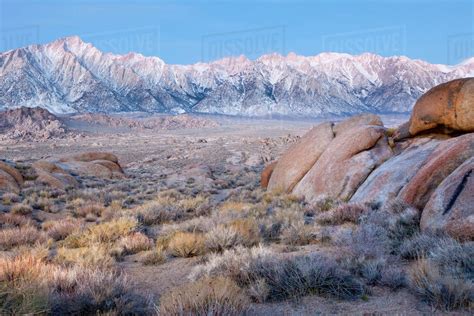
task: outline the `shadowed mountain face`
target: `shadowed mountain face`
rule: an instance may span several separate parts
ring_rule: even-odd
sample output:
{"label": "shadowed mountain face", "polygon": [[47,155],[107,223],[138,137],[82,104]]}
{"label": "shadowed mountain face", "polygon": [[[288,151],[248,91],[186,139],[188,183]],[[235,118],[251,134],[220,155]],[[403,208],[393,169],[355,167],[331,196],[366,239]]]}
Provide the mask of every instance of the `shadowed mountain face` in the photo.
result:
{"label": "shadowed mountain face", "polygon": [[161,59],[131,53],[123,56],[104,53],[74,36],[43,45],[36,45],[0,53],[0,109],[22,106],[41,106],[55,113],[76,112],[103,112],[144,111],[169,113],[197,112],[245,115],[253,116],[273,114],[292,115],[328,115],[349,114],[369,111],[376,112],[405,112],[410,111],[416,99],[433,86],[453,79],[474,75],[474,59],[453,67],[431,64],[418,60],[411,60],[405,57],[383,57],[371,54],[356,56],[333,53],[324,53],[313,57],[266,55],[254,61],[241,57],[191,65],[167,65]]}

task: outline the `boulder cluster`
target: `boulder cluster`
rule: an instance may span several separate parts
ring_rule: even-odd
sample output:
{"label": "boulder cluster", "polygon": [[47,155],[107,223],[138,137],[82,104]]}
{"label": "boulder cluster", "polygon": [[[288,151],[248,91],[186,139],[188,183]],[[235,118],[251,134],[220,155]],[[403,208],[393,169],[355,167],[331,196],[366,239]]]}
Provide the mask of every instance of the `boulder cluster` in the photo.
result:
{"label": "boulder cluster", "polygon": [[384,204],[398,198],[420,210],[422,231],[441,231],[463,239],[474,240],[474,143],[474,77],[452,81],[435,87],[427,92],[416,102],[409,121],[394,130],[385,128],[380,118],[372,114],[356,116],[341,122],[325,122],[314,127],[292,146],[275,162],[268,165],[262,173],[261,184],[269,190],[282,191],[304,197],[311,204],[327,198],[348,202],[372,202]]}
{"label": "boulder cluster", "polygon": [[[87,152],[83,153],[49,160],[38,160],[31,165],[35,175],[34,181],[39,184],[47,185],[59,189],[63,189],[80,186],[77,177],[94,177],[107,179],[124,177],[124,174],[116,156],[110,153],[100,152]],[[16,193],[20,192],[24,180],[20,171],[11,164],[0,161],[0,191],[3,191]]]}

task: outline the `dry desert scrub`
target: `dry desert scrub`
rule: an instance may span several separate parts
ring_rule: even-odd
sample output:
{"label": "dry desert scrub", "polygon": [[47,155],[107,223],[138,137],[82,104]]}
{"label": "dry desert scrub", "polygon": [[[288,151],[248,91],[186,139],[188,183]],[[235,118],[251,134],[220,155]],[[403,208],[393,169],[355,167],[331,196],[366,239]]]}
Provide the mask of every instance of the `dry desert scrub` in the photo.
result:
{"label": "dry desert scrub", "polygon": [[167,247],[171,255],[177,257],[191,257],[200,255],[205,252],[205,240],[204,235],[197,233],[178,232],[172,235],[168,243]]}
{"label": "dry desert scrub", "polygon": [[199,280],[176,288],[165,294],[160,300],[160,315],[243,315],[248,311],[250,302],[244,291],[231,279],[223,277],[217,277],[215,278],[204,278]]}
{"label": "dry desert scrub", "polygon": [[63,267],[45,262],[28,254],[11,258],[0,258],[0,313],[5,314],[51,314],[55,315],[70,314],[98,314],[116,311],[125,314],[135,314],[152,313],[153,307],[149,300],[137,294],[132,290],[133,286],[127,278],[117,272],[71,267]]}
{"label": "dry desert scrub", "polygon": [[81,230],[83,225],[80,221],[71,218],[67,218],[67,219],[51,221],[44,222],[42,225],[43,230],[45,230],[49,237],[56,241],[65,239],[68,236]]}
{"label": "dry desert scrub", "polygon": [[421,259],[411,267],[409,277],[409,286],[412,291],[425,301],[436,308],[444,310],[449,310],[472,307],[474,300],[474,286],[472,280],[458,279],[452,276],[443,276],[440,272],[438,267],[427,259]]}
{"label": "dry desert scrub", "polygon": [[122,238],[117,242],[117,247],[121,249],[121,253],[124,255],[134,254],[151,249],[153,245],[153,241],[143,234],[144,233],[136,232]]}
{"label": "dry desert scrub", "polygon": [[37,243],[41,243],[46,241],[47,239],[44,233],[31,226],[24,226],[22,227],[12,228],[8,228],[0,230],[0,250],[10,250],[13,248],[20,246],[33,245]]}

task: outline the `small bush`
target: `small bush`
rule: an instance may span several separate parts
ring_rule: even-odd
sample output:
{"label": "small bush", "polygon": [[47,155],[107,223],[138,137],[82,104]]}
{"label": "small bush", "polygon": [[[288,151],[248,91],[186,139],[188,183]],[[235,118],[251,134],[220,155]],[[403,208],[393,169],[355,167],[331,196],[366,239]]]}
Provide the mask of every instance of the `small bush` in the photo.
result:
{"label": "small bush", "polygon": [[212,252],[221,252],[227,249],[232,248],[243,243],[241,236],[237,231],[237,230],[232,227],[227,227],[224,225],[219,225],[208,232],[205,236],[205,242],[206,248]]}
{"label": "small bush", "polygon": [[474,242],[460,243],[452,239],[444,239],[436,245],[429,253],[428,256],[431,261],[438,266],[443,274],[451,275],[456,278],[466,278],[472,281],[474,280]]}
{"label": "small bush", "polygon": [[167,258],[164,250],[163,247],[156,247],[156,248],[152,250],[145,253],[141,260],[141,262],[145,265],[158,265],[165,262]]}
{"label": "small bush", "polygon": [[205,247],[205,239],[203,235],[198,233],[176,232],[170,239],[168,245],[168,249],[173,256],[178,257],[191,257],[200,255],[204,253]]}
{"label": "small bush", "polygon": [[22,215],[18,215],[10,213],[3,213],[1,214],[0,215],[0,224],[1,224],[3,228],[12,227],[32,226],[32,222],[30,218],[26,216]]}
{"label": "small bush", "polygon": [[68,219],[63,220],[53,221],[44,222],[42,225],[43,229],[47,232],[48,236],[57,241],[62,240],[74,233],[78,232],[81,228],[81,224],[78,220]]}
{"label": "small bush", "polygon": [[429,304],[437,308],[445,310],[451,310],[470,306],[473,302],[474,298],[474,287],[472,282],[441,275],[438,269],[435,265],[424,259],[417,262],[410,270],[409,277],[409,286],[411,290]]}
{"label": "small bush", "polygon": [[83,204],[75,206],[73,210],[73,214],[78,217],[86,218],[87,217],[100,217],[105,210],[105,208],[102,204],[95,202],[83,202]]}
{"label": "small bush", "polygon": [[306,226],[303,221],[293,224],[285,228],[282,232],[280,238],[281,242],[285,244],[292,245],[306,245],[316,240],[316,236],[313,232],[312,226],[307,225]]}
{"label": "small bush", "polygon": [[32,207],[27,204],[22,203],[19,203],[15,204],[11,207],[10,211],[12,214],[21,215],[27,215],[31,214],[33,210]]}
{"label": "small bush", "polygon": [[[109,243],[114,242],[132,232],[136,227],[137,223],[134,219],[126,218],[113,219],[114,220],[96,225],[90,227],[78,237],[79,244],[86,245],[97,243]],[[66,240],[67,241],[71,236],[74,237],[74,235],[70,235]]]}
{"label": "small bush", "polygon": [[427,234],[416,234],[411,238],[404,241],[401,245],[399,249],[400,256],[405,259],[414,259],[426,257],[427,254],[440,243],[444,244],[449,242],[447,237],[443,238],[438,236]]}
{"label": "small bush", "polygon": [[130,235],[121,238],[118,242],[118,247],[124,250],[121,252],[125,255],[131,254],[135,254],[139,252],[148,250],[152,248],[153,244],[152,240],[151,240],[145,235],[141,233],[137,232]]}
{"label": "small bush", "polygon": [[62,247],[57,249],[57,254],[54,260],[57,263],[70,266],[76,265],[83,268],[90,268],[94,269],[99,268],[111,268],[114,266],[115,262],[114,258],[110,255],[108,250],[104,247],[99,245],[94,245],[89,247],[75,248],[66,248]]}
{"label": "small bush", "polygon": [[2,200],[2,203],[5,205],[11,205],[11,204],[19,202],[21,200],[19,195],[18,195],[14,193],[6,192],[1,196]]}
{"label": "small bush", "polygon": [[241,315],[246,313],[249,307],[249,300],[242,289],[239,288],[230,278],[218,277],[216,278],[205,278],[189,284],[178,287],[163,295],[160,301],[160,315]]}
{"label": "small bush", "polygon": [[258,225],[256,221],[252,218],[240,218],[242,219],[237,219],[230,222],[228,226],[236,231],[240,237],[242,245],[249,247],[257,245],[260,241],[260,234]]}
{"label": "small bush", "polygon": [[10,250],[15,247],[28,245],[32,245],[38,243],[45,242],[46,238],[44,234],[33,227],[29,226],[23,226],[25,227],[13,228],[9,228],[0,230],[0,250]]}
{"label": "small bush", "polygon": [[371,211],[371,210],[367,205],[360,203],[344,203],[329,211],[323,213],[317,218],[317,222],[322,225],[340,225],[348,222],[357,224],[359,221],[361,216]]}

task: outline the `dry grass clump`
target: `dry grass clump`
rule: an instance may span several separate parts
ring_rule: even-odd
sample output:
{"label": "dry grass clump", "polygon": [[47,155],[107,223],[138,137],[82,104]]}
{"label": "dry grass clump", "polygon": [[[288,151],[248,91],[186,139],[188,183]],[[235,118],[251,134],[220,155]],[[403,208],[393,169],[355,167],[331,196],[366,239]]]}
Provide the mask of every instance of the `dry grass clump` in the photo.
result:
{"label": "dry grass clump", "polygon": [[161,264],[165,262],[167,258],[164,248],[162,246],[158,246],[152,250],[145,253],[142,258],[141,261],[144,265],[157,265]]}
{"label": "dry grass clump", "polygon": [[221,277],[215,278],[206,278],[178,287],[163,295],[160,301],[160,315],[240,315],[244,314],[248,311],[250,302],[244,291],[238,287],[236,283],[229,278]]}
{"label": "dry grass clump", "polygon": [[208,250],[212,252],[221,252],[227,249],[232,248],[243,243],[241,236],[236,229],[232,227],[228,227],[225,225],[219,225],[208,232],[205,236],[205,245]]}
{"label": "dry grass clump", "polygon": [[45,230],[49,237],[56,241],[64,239],[70,235],[76,233],[81,230],[82,226],[81,222],[75,219],[67,218],[68,219],[50,221],[44,222],[42,225],[43,230]]}
{"label": "dry grass clump", "polygon": [[243,218],[239,219],[236,219],[230,222],[228,226],[237,231],[238,235],[239,235],[244,246],[249,247],[257,245],[261,240],[259,226],[256,220],[252,218]]}
{"label": "dry grass clump", "polygon": [[64,246],[71,248],[83,247],[98,243],[112,243],[129,234],[137,227],[137,221],[132,218],[127,218],[123,217],[110,221],[88,227],[86,230],[78,234],[70,234],[64,241]]}
{"label": "dry grass clump", "polygon": [[136,232],[129,235],[123,237],[118,241],[117,246],[121,249],[121,253],[124,255],[134,254],[151,249],[153,245],[153,241],[141,232]]}
{"label": "dry grass clump", "polygon": [[304,221],[300,221],[300,222],[292,224],[285,228],[282,232],[280,238],[281,242],[288,245],[292,245],[297,246],[306,245],[316,241],[316,237],[312,226],[306,225],[305,226]]}
{"label": "dry grass clump", "polygon": [[80,315],[85,314],[100,314],[115,311],[119,311],[124,314],[141,314],[153,312],[151,301],[136,294],[133,290],[129,280],[122,275],[112,271],[108,271],[75,267],[63,267],[45,262],[35,257],[27,255],[10,258],[0,258],[0,313],[5,314],[51,314],[55,315],[74,314]]}
{"label": "dry grass clump", "polygon": [[72,206],[72,212],[74,216],[84,218],[89,218],[100,217],[103,213],[105,211],[105,207],[100,203],[91,201],[86,201],[82,199],[74,199],[70,205],[71,208]]}
{"label": "dry grass clump", "polygon": [[417,233],[411,238],[406,240],[400,245],[399,252],[401,257],[405,259],[414,259],[423,258],[427,256],[432,249],[436,248],[440,244],[447,245],[451,243],[455,243],[457,242],[447,237],[442,237],[434,235]]}
{"label": "dry grass clump", "polygon": [[461,308],[467,308],[471,306],[474,300],[474,286],[472,281],[454,278],[449,276],[443,276],[436,265],[427,260],[423,259],[415,263],[410,270],[409,279],[409,286],[412,291],[431,305],[439,309],[446,310],[451,310]]}
{"label": "dry grass clump", "polygon": [[20,246],[32,245],[36,243],[41,243],[46,241],[46,237],[45,234],[34,227],[30,226],[22,226],[24,227],[8,228],[0,230],[0,250],[10,250],[13,248]]}
{"label": "dry grass clump", "polygon": [[12,214],[21,215],[27,215],[31,214],[33,210],[31,206],[27,204],[22,203],[18,203],[11,206],[10,211]]}
{"label": "dry grass clump", "polygon": [[363,214],[366,214],[372,210],[366,204],[358,203],[344,203],[337,206],[333,209],[329,211],[323,213],[317,218],[317,222],[322,225],[340,225],[348,222],[357,224]]}
{"label": "dry grass clump", "polygon": [[57,253],[54,259],[56,263],[69,266],[73,266],[75,265],[83,268],[100,269],[111,268],[115,265],[115,260],[109,253],[109,252],[105,246],[97,244],[89,247],[75,248],[74,249],[61,247],[57,249]]}
{"label": "dry grass clump", "polygon": [[137,217],[140,222],[146,225],[156,225],[171,221],[178,221],[197,216],[208,215],[210,207],[208,198],[201,195],[194,197],[188,197],[176,192],[172,191],[170,192],[165,192],[161,194],[155,199],[136,208]]}
{"label": "dry grass clump", "polygon": [[19,195],[15,193],[7,192],[6,192],[1,196],[1,200],[4,205],[10,205],[14,203],[20,202],[21,199]]}
{"label": "dry grass clump", "polygon": [[170,254],[176,257],[191,257],[200,255],[205,252],[205,239],[203,235],[199,233],[177,232],[171,236],[168,243],[167,248],[170,252]]}
{"label": "dry grass clump", "polygon": [[32,226],[32,222],[30,218],[26,216],[9,213],[3,213],[1,214],[0,215],[0,223],[3,229],[4,228],[13,227]]}

